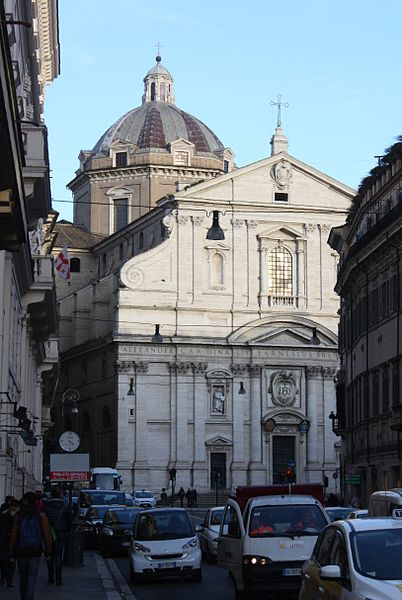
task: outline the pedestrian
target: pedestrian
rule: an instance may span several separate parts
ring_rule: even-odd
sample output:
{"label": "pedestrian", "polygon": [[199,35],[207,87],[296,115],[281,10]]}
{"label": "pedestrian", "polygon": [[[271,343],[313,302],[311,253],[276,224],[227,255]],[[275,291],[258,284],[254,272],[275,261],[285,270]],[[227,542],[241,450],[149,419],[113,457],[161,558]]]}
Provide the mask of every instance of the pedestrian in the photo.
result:
{"label": "pedestrian", "polygon": [[167,495],[165,487],[164,489],[163,487],[160,495],[161,499],[161,500],[162,505],[165,505],[167,500]]}
{"label": "pedestrian", "polygon": [[14,516],[19,509],[19,502],[12,497],[7,497],[0,511],[0,586],[5,584],[9,587],[13,587],[13,577],[15,569],[15,562],[11,560],[10,553],[10,542],[13,519]]}
{"label": "pedestrian", "polygon": [[41,511],[37,511],[35,505],[36,497],[33,492],[26,492],[23,497],[20,511],[14,516],[11,533],[10,544],[10,555],[12,560],[17,560],[19,575],[20,600],[33,600],[34,596],[37,575],[39,568],[41,555],[44,551],[46,561],[50,555],[52,548],[52,538],[48,520],[46,515]]}
{"label": "pedestrian", "polygon": [[73,518],[71,509],[62,497],[62,491],[57,485],[51,489],[51,497],[43,503],[43,511],[48,518],[51,531],[53,544],[52,548],[52,552],[47,562],[48,572],[48,583],[52,585],[55,581],[57,586],[62,586],[62,575],[63,555],[67,537],[71,527]]}
{"label": "pedestrian", "polygon": [[183,487],[180,487],[178,494],[178,497],[180,501],[180,506],[183,507],[183,505],[184,499],[186,495],[185,491]]}
{"label": "pedestrian", "polygon": [[193,488],[192,491],[192,505],[193,507],[197,507],[197,492],[196,488]]}
{"label": "pedestrian", "polygon": [[187,493],[186,491],[185,496],[187,500],[187,506],[190,508],[192,505],[192,492],[190,488],[188,488]]}

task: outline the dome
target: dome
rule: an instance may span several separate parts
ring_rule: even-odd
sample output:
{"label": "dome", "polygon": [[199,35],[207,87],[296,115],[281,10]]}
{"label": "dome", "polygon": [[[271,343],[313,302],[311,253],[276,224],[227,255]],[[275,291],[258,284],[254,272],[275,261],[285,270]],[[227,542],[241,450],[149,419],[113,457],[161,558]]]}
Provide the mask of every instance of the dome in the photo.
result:
{"label": "dome", "polygon": [[129,112],[112,125],[100,139],[92,150],[97,155],[108,155],[110,146],[115,142],[123,140],[136,145],[140,149],[158,150],[165,149],[168,144],[178,139],[183,138],[194,144],[196,153],[221,153],[224,147],[216,135],[203,123],[188,113],[170,104],[152,101],[146,102],[140,107]]}
{"label": "dome", "polygon": [[97,156],[101,155],[108,156],[110,146],[114,143],[124,141],[135,145],[141,150],[160,151],[167,150],[167,145],[181,138],[194,144],[194,152],[200,154],[221,154],[224,149],[223,145],[216,135],[202,122],[190,114],[178,108],[175,104],[173,89],[173,79],[170,73],[161,63],[161,57],[157,56],[155,66],[149,70],[144,79],[145,88],[141,106],[130,111],[123,116],[107,130],[91,151]]}

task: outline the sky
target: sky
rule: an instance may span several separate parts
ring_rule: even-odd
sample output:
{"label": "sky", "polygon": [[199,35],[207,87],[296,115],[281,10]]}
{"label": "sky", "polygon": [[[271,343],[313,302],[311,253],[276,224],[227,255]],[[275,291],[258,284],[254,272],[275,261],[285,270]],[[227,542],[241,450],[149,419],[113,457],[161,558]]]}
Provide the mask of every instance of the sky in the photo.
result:
{"label": "sky", "polygon": [[270,156],[270,140],[276,125],[276,108],[270,104],[280,94],[289,107],[282,109],[282,125],[289,142],[289,154],[349,186],[357,188],[360,182],[377,163],[376,155],[381,155],[402,132],[402,79],[400,75],[402,47],[401,40],[402,6],[401,0],[318,0],[247,0],[189,2],[185,0],[112,0],[59,0],[60,74],[46,89],[44,118],[48,128],[53,208],[60,213],[59,218],[72,220],[72,194],[66,187],[78,168],[79,151],[91,149],[106,130],[125,113],[141,105],[144,75],[154,66],[158,41],[163,64],[173,76],[176,105],[204,122],[235,155],[235,163],[240,167]]}

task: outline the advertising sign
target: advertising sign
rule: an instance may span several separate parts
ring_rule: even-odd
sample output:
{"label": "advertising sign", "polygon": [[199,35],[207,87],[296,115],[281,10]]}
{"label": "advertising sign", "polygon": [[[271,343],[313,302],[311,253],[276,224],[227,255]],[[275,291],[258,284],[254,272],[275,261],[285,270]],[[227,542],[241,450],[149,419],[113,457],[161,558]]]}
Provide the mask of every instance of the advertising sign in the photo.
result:
{"label": "advertising sign", "polygon": [[90,479],[89,454],[61,454],[50,454],[50,482],[64,482],[89,481]]}

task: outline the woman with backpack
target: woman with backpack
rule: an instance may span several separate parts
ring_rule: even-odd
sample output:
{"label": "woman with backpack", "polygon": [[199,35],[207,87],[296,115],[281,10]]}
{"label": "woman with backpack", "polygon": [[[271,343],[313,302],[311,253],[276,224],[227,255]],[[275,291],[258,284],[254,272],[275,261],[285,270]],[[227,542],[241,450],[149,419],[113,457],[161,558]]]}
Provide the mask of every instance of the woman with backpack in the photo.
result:
{"label": "woman with backpack", "polygon": [[10,554],[13,560],[17,559],[20,587],[20,600],[33,600],[38,570],[42,553],[44,552],[46,560],[50,556],[52,549],[52,540],[51,533],[47,516],[43,512],[39,512],[35,507],[36,495],[32,492],[28,492],[24,494],[20,511],[14,517],[11,533],[10,546]]}

